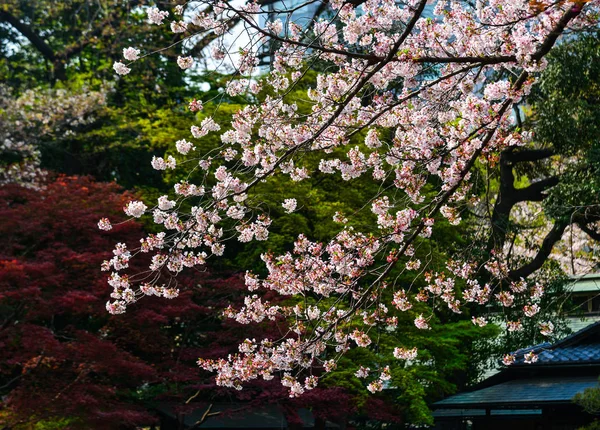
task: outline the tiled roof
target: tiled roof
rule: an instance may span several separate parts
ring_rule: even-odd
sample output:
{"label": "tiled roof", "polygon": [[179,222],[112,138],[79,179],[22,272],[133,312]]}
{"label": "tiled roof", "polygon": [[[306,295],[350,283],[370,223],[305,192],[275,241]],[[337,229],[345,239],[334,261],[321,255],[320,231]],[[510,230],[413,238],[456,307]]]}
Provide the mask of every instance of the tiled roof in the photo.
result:
{"label": "tiled roof", "polygon": [[[600,342],[594,342],[594,343],[554,348],[547,344],[538,346],[524,350],[517,351],[516,355],[517,357],[515,363],[511,366],[525,365],[529,366],[534,365],[540,366],[540,365],[581,364],[600,363]],[[529,364],[525,363],[524,354],[532,350],[538,357],[537,362]]]}
{"label": "tiled roof", "polygon": [[[517,351],[515,363],[485,381],[480,386],[486,387],[469,392],[457,394],[434,404],[435,409],[462,409],[472,414],[472,409],[490,408],[529,409],[552,403],[570,403],[575,394],[592,387],[600,387],[598,380],[598,372],[590,364],[600,365],[600,322],[596,322],[554,344],[545,343]],[[535,377],[529,372],[522,372],[525,368],[542,370],[543,366],[558,366],[556,365],[584,366],[574,370],[581,376],[567,376],[575,368],[565,367],[568,372],[557,373],[554,368],[548,368],[551,372],[537,372]],[[532,351],[538,356],[537,363],[524,364],[524,355]],[[499,379],[505,382],[488,385]],[[581,369],[587,369],[585,377],[581,373]],[[517,372],[511,372],[515,368],[522,368]],[[506,381],[507,377],[512,379]]]}
{"label": "tiled roof", "polygon": [[[600,365],[600,321],[589,326],[554,344],[544,343],[532,347],[519,350],[514,353],[516,360],[510,367],[531,366],[558,365],[596,364]],[[524,355],[532,351],[538,356],[537,362],[529,364],[525,363]]]}
{"label": "tiled roof", "polygon": [[566,377],[517,379],[478,390],[465,393],[461,393],[435,403],[435,408],[450,408],[454,407],[467,409],[498,406],[529,407],[542,404],[571,402],[571,400],[576,393],[581,392],[585,389],[598,386],[598,376],[584,376],[582,377]]}

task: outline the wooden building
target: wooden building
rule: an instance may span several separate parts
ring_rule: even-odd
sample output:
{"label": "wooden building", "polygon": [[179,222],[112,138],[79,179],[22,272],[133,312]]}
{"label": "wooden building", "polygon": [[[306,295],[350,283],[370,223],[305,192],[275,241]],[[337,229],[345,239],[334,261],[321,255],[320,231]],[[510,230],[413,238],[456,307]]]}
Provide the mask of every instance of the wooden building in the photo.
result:
{"label": "wooden building", "polygon": [[[434,404],[436,424],[437,430],[493,430],[497,429],[524,430],[573,430],[593,421],[594,417],[586,413],[572,401],[573,396],[587,388],[600,386],[598,380],[600,373],[600,321],[586,327],[554,344],[545,343],[529,348],[517,351],[515,363],[477,385],[470,391],[454,395]],[[536,363],[526,364],[524,355],[532,351],[539,357]]]}

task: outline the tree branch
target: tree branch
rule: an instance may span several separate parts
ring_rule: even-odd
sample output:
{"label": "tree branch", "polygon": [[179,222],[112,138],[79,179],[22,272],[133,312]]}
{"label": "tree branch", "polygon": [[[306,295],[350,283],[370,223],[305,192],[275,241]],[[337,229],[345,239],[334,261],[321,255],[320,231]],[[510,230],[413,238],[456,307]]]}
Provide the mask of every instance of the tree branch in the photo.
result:
{"label": "tree branch", "polygon": [[584,222],[578,222],[577,224],[580,229],[585,232],[588,236],[594,240],[599,241],[600,241],[600,233],[595,230],[594,230],[587,226],[588,225]]}
{"label": "tree branch", "polygon": [[513,172],[514,164],[522,162],[532,162],[542,160],[551,156],[554,152],[549,149],[536,149],[515,151],[512,147],[501,152],[499,164],[500,176],[500,187],[491,218],[492,233],[488,242],[487,249],[488,253],[495,249],[502,249],[509,229],[510,220],[510,213],[515,204],[525,201],[542,201],[546,196],[545,191],[559,183],[559,178],[555,176],[538,181],[522,189],[515,189],[514,184],[515,178]]}
{"label": "tree branch", "polygon": [[[209,34],[205,34],[189,51],[188,54],[192,56],[201,56],[202,51],[213,41],[221,36],[214,32]],[[226,25],[227,25],[227,30],[229,31],[239,23],[241,19],[239,17],[235,17],[228,21]]]}
{"label": "tree branch", "polygon": [[537,161],[548,158],[554,155],[554,151],[550,149],[524,149],[526,150],[512,151],[505,151],[504,155],[507,161],[513,163],[526,162],[530,162]]}
{"label": "tree branch", "polygon": [[542,201],[547,195],[543,192],[548,189],[558,184],[559,182],[559,177],[555,176],[543,179],[532,184],[527,187],[519,189],[515,189],[515,194],[513,198],[515,204],[519,202],[526,201]]}
{"label": "tree branch", "polygon": [[16,17],[6,10],[0,10],[0,20],[8,23],[15,29],[30,41],[30,42],[45,58],[54,63],[56,61],[57,57],[53,49],[29,26],[23,23]]}
{"label": "tree branch", "polygon": [[509,271],[508,278],[514,281],[518,281],[522,278],[526,278],[540,268],[548,258],[554,246],[561,238],[566,228],[570,223],[567,221],[559,220],[554,223],[553,227],[544,239],[540,248],[533,260],[517,269]]}
{"label": "tree branch", "polygon": [[538,61],[544,57],[550,50],[563,32],[570,21],[575,18],[581,13],[584,1],[581,2],[577,2],[581,4],[571,6],[567,12],[563,14],[563,15],[557,24],[552,30],[537,50],[532,56],[532,60]]}
{"label": "tree branch", "polygon": [[504,151],[500,154],[499,166],[500,176],[500,187],[496,201],[492,213],[491,222],[492,232],[487,245],[487,252],[490,253],[494,249],[500,249],[504,244],[508,230],[510,213],[515,203],[512,199],[515,193],[514,182],[515,178],[512,169],[513,164],[507,159],[512,150],[509,149]]}
{"label": "tree branch", "polygon": [[[100,36],[107,28],[116,25],[119,21],[119,16],[120,10],[117,8],[110,13],[107,18],[98,23],[90,32],[85,33],[80,41],[65,47],[61,52],[57,52],[41,37],[36,33],[32,27],[22,22],[16,17],[6,10],[0,10],[0,21],[6,22],[25,37],[42,55],[46,59],[51,62],[53,66],[54,78],[62,81],[66,80],[65,64],[72,58],[77,55],[91,43],[94,38]],[[137,6],[140,2],[136,0],[131,0],[129,7]]]}

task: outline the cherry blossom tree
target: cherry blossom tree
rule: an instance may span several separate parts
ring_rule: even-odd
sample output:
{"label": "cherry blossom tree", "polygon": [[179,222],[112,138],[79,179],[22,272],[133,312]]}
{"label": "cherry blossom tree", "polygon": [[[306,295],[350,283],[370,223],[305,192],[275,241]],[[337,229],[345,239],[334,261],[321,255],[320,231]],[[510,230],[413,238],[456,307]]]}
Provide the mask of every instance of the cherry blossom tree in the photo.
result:
{"label": "cherry blossom tree", "polygon": [[94,115],[105,103],[106,89],[92,91],[85,88],[79,91],[70,91],[63,89],[43,89],[29,90],[16,97],[7,86],[0,86],[0,185],[13,183],[36,188],[46,173],[41,169],[41,146],[44,141],[56,141],[75,132],[79,128],[94,121]]}
{"label": "cherry blossom tree", "polygon": [[[279,338],[249,339],[239,346],[239,353],[222,359],[199,359],[201,367],[217,372],[216,384],[241,389],[244,382],[278,375],[294,397],[318,385],[317,369],[333,372],[339,359],[351,348],[371,348],[377,344],[376,327],[396,328],[399,315],[408,315],[418,329],[429,330],[439,309],[459,314],[477,305],[509,310],[519,304],[523,318],[536,318],[545,286],[526,278],[534,272],[511,271],[503,257],[501,233],[493,229],[487,253],[459,252],[441,268],[429,269],[427,260],[417,258],[419,247],[441,221],[459,225],[464,209],[481,205],[474,175],[481,166],[497,166],[500,154],[526,154],[533,138],[510,113],[529,94],[537,75],[548,65],[545,58],[563,34],[597,27],[599,1],[520,1],[434,2],[433,16],[425,16],[426,0],[399,1],[375,0],[348,2],[336,0],[322,3],[321,14],[309,24],[293,22],[294,12],[313,2],[276,10],[278,19],[265,20],[266,11],[257,3],[199,1],[175,8],[175,14],[153,7],[146,9],[150,23],[169,26],[173,32],[192,40],[198,32],[217,35],[209,47],[214,61],[230,62],[237,69],[226,90],[229,96],[248,93],[255,101],[234,114],[230,123],[218,123],[209,115],[190,128],[190,137],[173,143],[179,154],[155,158],[151,164],[159,171],[190,165],[188,177],[174,185],[174,195],[162,195],[154,207],[134,200],[124,207],[126,215],[137,219],[149,213],[164,231],[144,237],[136,247],[117,246],[112,259],[103,263],[114,291],[106,309],[117,315],[144,296],[178,297],[177,277],[186,268],[202,268],[208,260],[221,256],[232,241],[268,241],[271,220],[268,207],[261,204],[261,184],[282,176],[291,184],[279,203],[287,213],[298,210],[293,184],[320,175],[334,175],[342,186],[367,176],[380,186],[361,210],[371,210],[374,229],[355,229],[352,213],[331,213],[340,230],[323,244],[301,234],[284,254],[264,253],[265,277],[247,271],[245,281],[250,294],[241,308],[229,308],[224,315],[244,324],[286,318],[290,329]],[[134,73],[138,56],[148,54],[142,46],[124,50],[124,59],[113,64],[116,74]],[[360,370],[361,377],[376,375],[367,388],[374,393],[382,390],[390,379],[389,368]],[[221,146],[197,154],[196,143],[210,133],[220,133]],[[396,359],[409,363],[419,359],[421,353],[407,344],[394,348]],[[150,252],[152,261],[145,272],[128,271],[130,258]],[[257,292],[266,290],[299,299],[291,304],[269,304]],[[264,75],[258,74],[259,55],[266,46],[272,49],[270,70]],[[176,62],[182,70],[194,67],[194,55],[181,55]],[[289,92],[306,87],[302,103],[290,101]],[[192,100],[188,109],[200,112],[208,100]],[[552,326],[539,320],[541,334],[551,335]],[[413,283],[398,283],[398,276],[411,273]],[[521,321],[508,321],[509,330],[519,331]],[[103,218],[98,227],[109,231],[110,221]],[[480,315],[472,323],[483,326],[488,321]],[[413,287],[419,278],[426,287]],[[505,199],[497,198],[496,209]]]}

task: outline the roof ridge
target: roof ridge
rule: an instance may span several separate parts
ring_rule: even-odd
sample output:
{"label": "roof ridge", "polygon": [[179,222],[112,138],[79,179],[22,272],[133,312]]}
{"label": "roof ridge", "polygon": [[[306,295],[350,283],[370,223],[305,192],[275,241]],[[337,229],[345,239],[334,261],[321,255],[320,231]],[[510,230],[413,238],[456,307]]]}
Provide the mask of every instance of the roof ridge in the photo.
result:
{"label": "roof ridge", "polygon": [[600,330],[600,321],[591,324],[585,327],[561,340],[557,342],[552,345],[552,349],[561,346],[565,346],[565,345],[574,343],[575,341],[584,339],[590,336]]}
{"label": "roof ridge", "polygon": [[[557,352],[565,348],[578,346],[583,340],[595,334],[600,332],[600,320],[568,336],[561,340],[554,343],[546,342],[523,348],[518,349],[510,354],[515,357],[515,362],[509,367],[517,366],[521,366],[525,364],[523,361],[525,355],[532,352],[537,355],[540,355],[547,351],[552,354],[553,350]],[[541,358],[537,363],[538,365],[551,364],[553,360],[551,355],[546,359]],[[573,353],[567,353],[566,351],[561,355],[568,354],[566,357]],[[566,361],[573,361],[570,359],[566,359]]]}

